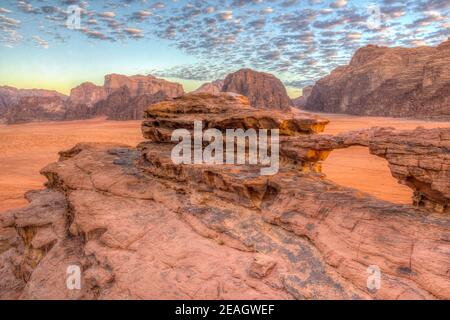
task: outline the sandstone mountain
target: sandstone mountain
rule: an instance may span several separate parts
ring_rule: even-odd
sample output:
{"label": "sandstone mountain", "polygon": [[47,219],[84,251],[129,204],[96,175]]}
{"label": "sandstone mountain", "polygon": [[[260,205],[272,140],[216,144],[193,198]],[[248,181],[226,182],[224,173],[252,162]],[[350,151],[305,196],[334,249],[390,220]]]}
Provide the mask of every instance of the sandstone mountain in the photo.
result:
{"label": "sandstone mountain", "polygon": [[216,94],[222,92],[222,90],[224,82],[223,80],[217,80],[212,82],[204,84],[194,91],[192,92],[195,93],[209,93]]}
{"label": "sandstone mountain", "polygon": [[292,101],[294,105],[295,106],[299,108],[304,108],[308,99],[311,94],[313,87],[314,86],[308,86],[302,89],[302,95],[297,98],[292,100]]}
{"label": "sandstone mountain", "polygon": [[58,97],[64,100],[68,97],[62,94],[52,90],[36,89],[18,89],[13,87],[7,86],[0,86],[0,118],[2,118],[6,112],[9,106],[12,106],[18,103],[22,98],[27,97]]}
{"label": "sandstone mountain", "polygon": [[28,97],[23,97],[13,106],[15,107],[8,108],[4,115],[8,124],[13,124],[31,122],[38,120],[45,121],[52,121],[63,120],[65,119],[66,105],[66,100],[58,96],[26,96]]}
{"label": "sandstone mountain", "polygon": [[106,98],[107,96],[105,88],[102,86],[98,86],[90,82],[86,82],[72,89],[71,90],[70,97],[70,101],[75,105],[79,104],[83,104],[89,107],[93,106],[97,102]]}
{"label": "sandstone mountain", "polygon": [[86,119],[95,116],[106,116],[110,119],[121,120],[141,119],[144,109],[153,103],[182,95],[184,91],[181,85],[151,76],[128,76],[113,74],[105,76],[104,86],[98,86],[90,82],[86,82],[72,89],[69,98],[55,91],[41,90],[23,90],[10,87],[0,87],[0,118],[5,118],[8,124],[34,121]]}
{"label": "sandstone mountain", "polygon": [[252,106],[257,108],[272,109],[281,109],[288,110],[292,105],[292,101],[288,96],[285,88],[281,81],[271,74],[259,72],[249,69],[242,69],[238,71],[230,74],[225,78],[222,89],[223,92],[232,92],[244,95],[249,99]]}
{"label": "sandstone mountain", "polygon": [[144,94],[136,96],[132,95],[131,91],[127,86],[123,86],[109,95],[105,100],[100,101],[93,106],[92,111],[92,115],[105,115],[112,120],[131,120],[142,119],[145,109],[150,105],[154,103],[169,99],[165,92],[159,91],[153,94]]}
{"label": "sandstone mountain", "polygon": [[169,97],[177,97],[185,94],[181,84],[170,82],[150,75],[146,76],[139,75],[129,76],[115,74],[105,75],[104,87],[107,95],[108,95],[125,86],[129,89],[131,97],[135,97],[140,95],[147,94],[153,95],[160,91],[164,93]]}
{"label": "sandstone mountain", "polygon": [[352,58],[349,65],[337,68],[329,75],[316,83],[306,105],[306,109],[316,111],[334,113],[345,113],[359,115],[376,115],[381,116],[450,119],[450,38],[437,47],[397,48],[390,48],[371,45],[359,49]]}
{"label": "sandstone mountain", "polygon": [[[450,285],[448,270],[450,264],[449,167],[450,129],[401,131],[385,128],[376,128],[332,135],[320,134],[329,121],[314,116],[277,110],[259,110],[251,107],[248,99],[239,95],[224,93],[216,95],[204,93],[187,95],[155,104],[146,110],[142,128],[145,139],[137,148],[111,144],[81,144],[60,153],[60,160],[43,168],[41,172],[47,179],[47,189],[28,193],[29,207],[0,213],[0,299],[450,299]],[[203,121],[206,127],[218,128],[223,134],[227,128],[280,128],[280,171],[273,176],[260,176],[260,165],[174,164],[171,159],[172,142],[168,137],[172,129],[182,128],[192,132],[194,119]],[[372,153],[387,159],[394,176],[416,192],[411,205],[396,205],[328,181],[322,173],[320,164],[333,150],[354,145],[367,146]],[[81,271],[81,290],[67,290],[67,269],[77,265]],[[369,270],[375,266],[381,271],[381,286],[368,289]]]}

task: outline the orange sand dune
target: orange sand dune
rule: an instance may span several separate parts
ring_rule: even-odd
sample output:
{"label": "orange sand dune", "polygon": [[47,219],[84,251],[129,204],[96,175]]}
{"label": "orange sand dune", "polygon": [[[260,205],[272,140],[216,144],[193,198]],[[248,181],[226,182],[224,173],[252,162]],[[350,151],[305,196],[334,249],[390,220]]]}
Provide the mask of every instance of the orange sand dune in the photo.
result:
{"label": "orange sand dune", "polygon": [[[127,144],[133,146],[143,140],[140,130],[140,121],[129,121],[123,122],[109,121],[102,119],[95,119],[66,122],[58,122],[36,123],[17,125],[0,125],[0,211],[22,206],[27,203],[23,196],[24,192],[33,189],[43,188],[44,178],[39,175],[39,170],[47,164],[58,159],[57,152],[71,147],[78,142],[113,142]],[[409,203],[411,194],[409,189],[399,185],[391,176],[388,170],[386,161],[369,154],[366,148],[354,147],[349,149],[333,151],[330,156],[324,164],[324,171],[330,179],[342,185],[353,187],[372,194],[380,198],[401,203]],[[391,126],[401,129],[413,129],[418,126],[431,127],[450,126],[450,123],[442,123],[381,118],[356,117],[336,115],[321,115],[332,120],[325,133],[335,133],[374,126]]]}

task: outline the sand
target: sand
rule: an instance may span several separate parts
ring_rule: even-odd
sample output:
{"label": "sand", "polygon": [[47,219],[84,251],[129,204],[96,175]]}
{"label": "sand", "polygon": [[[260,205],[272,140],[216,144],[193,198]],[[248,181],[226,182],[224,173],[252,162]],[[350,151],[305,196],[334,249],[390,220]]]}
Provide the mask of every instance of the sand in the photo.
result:
{"label": "sand", "polygon": [[[19,207],[28,203],[22,196],[27,190],[43,188],[44,178],[38,172],[46,165],[58,159],[58,151],[67,149],[79,142],[112,142],[121,143],[133,146],[143,140],[140,130],[140,121],[108,121],[104,119],[94,119],[65,122],[57,122],[35,123],[16,125],[0,125],[0,211]],[[354,147],[349,149],[333,151],[323,165],[323,169],[329,179],[342,185],[358,189],[369,193],[382,199],[398,203],[410,203],[411,193],[409,188],[400,185],[391,176],[385,160],[369,154],[366,147]],[[332,123],[326,128],[326,133],[335,133],[374,126],[390,126],[400,129],[413,129],[420,125],[428,128],[437,127],[449,127],[450,123],[429,122],[381,118],[356,117],[336,115],[320,115],[330,119]]]}

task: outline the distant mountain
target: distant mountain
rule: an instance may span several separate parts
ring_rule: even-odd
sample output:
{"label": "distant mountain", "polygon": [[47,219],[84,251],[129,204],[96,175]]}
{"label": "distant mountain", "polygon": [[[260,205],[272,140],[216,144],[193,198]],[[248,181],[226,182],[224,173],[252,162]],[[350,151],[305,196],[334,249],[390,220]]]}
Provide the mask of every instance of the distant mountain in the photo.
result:
{"label": "distant mountain", "polygon": [[297,98],[293,99],[292,101],[295,107],[302,108],[304,108],[306,105],[307,100],[309,97],[312,91],[313,86],[308,86],[302,89],[302,95]]}
{"label": "distant mountain", "polygon": [[192,92],[195,93],[208,93],[217,94],[221,92],[222,92],[223,84],[224,84],[224,80],[217,80],[212,82],[203,84],[203,85],[194,91]]}
{"label": "distant mountain", "polygon": [[6,122],[9,124],[13,124],[30,122],[38,120],[65,120],[66,104],[66,99],[59,96],[25,96],[27,97],[22,97],[14,107],[8,108],[5,114]]}
{"label": "distant mountain", "polygon": [[104,115],[111,119],[121,120],[140,119],[145,108],[150,104],[182,95],[184,91],[181,84],[171,82],[151,76],[127,76],[115,74],[105,75],[104,86],[99,86],[87,81],[72,89],[69,98],[55,91],[41,90],[26,90],[9,87],[0,87],[0,118],[4,118],[8,124],[36,121],[84,119]]}
{"label": "distant mountain", "polygon": [[94,105],[92,111],[93,115],[106,115],[108,119],[117,120],[133,120],[142,118],[144,110],[150,105],[170,98],[165,92],[159,91],[154,94],[144,94],[133,96],[130,89],[126,86],[124,86],[113,92],[104,100],[100,101]]}
{"label": "distant mountain", "polygon": [[22,98],[27,97],[58,97],[63,100],[67,99],[67,96],[53,90],[35,89],[19,89],[9,86],[0,86],[0,118],[4,117],[7,110],[9,106],[16,105]]}
{"label": "distant mountain", "polygon": [[252,106],[256,108],[271,109],[289,109],[293,104],[287,93],[285,88],[281,81],[271,74],[259,72],[249,69],[243,69],[230,74],[225,78],[222,90],[224,92],[234,92],[246,96],[249,100]]}
{"label": "distant mountain", "polygon": [[80,85],[72,89],[70,95],[70,99],[73,104],[84,104],[90,107],[97,102],[106,98],[107,96],[105,88],[102,86],[98,86],[90,82],[85,82]]}
{"label": "distant mountain", "polygon": [[345,113],[359,115],[375,115],[379,116],[450,119],[450,38],[436,47],[403,48],[399,47],[392,48],[369,45],[356,51],[349,65],[340,67],[331,72],[331,74],[321,79],[316,83],[306,104],[306,110],[334,113]]}

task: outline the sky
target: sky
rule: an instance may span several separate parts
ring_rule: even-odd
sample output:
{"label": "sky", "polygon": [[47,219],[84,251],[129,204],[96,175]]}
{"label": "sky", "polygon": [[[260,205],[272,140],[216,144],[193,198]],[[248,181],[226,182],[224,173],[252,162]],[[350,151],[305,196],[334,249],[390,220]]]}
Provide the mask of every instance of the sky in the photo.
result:
{"label": "sky", "polygon": [[137,0],[108,1],[78,0],[0,0],[0,85],[9,85],[20,88],[35,88],[52,89],[68,94],[72,88],[87,80],[102,85],[104,75],[109,73],[134,74],[150,74],[182,83],[186,91],[191,91],[205,82],[223,78],[226,74],[245,67],[274,74],[284,82],[291,96],[297,96],[301,87],[312,84],[338,66],[347,64],[356,49],[368,44],[410,47],[439,44],[450,36],[450,0],[376,0],[232,0],[216,1],[194,0],[169,0],[165,1]]}

